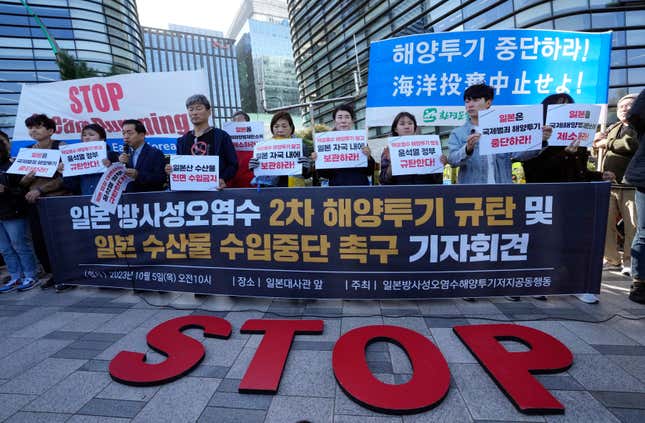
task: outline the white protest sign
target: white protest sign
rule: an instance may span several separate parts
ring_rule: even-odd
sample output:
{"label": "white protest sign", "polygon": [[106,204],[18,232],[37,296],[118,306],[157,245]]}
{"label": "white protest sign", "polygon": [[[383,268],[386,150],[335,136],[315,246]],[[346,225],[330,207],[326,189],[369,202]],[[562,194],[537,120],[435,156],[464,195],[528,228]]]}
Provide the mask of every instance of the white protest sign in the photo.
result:
{"label": "white protest sign", "polygon": [[440,160],[442,153],[441,143],[438,135],[416,135],[412,136],[401,136],[388,138],[388,142],[392,171],[392,175],[396,176],[401,175],[442,173],[444,166]]}
{"label": "white protest sign", "polygon": [[114,163],[107,169],[100,179],[92,196],[91,202],[99,208],[107,211],[111,214],[114,214],[123,192],[132,179],[126,175],[126,167],[121,163]]}
{"label": "white protest sign", "polygon": [[107,150],[105,141],[92,141],[60,146],[59,149],[61,153],[61,160],[64,164],[63,175],[64,177],[98,173],[101,173],[106,169],[102,162],[107,158]]}
{"label": "white protest sign", "polygon": [[350,131],[333,131],[322,133],[316,133],[314,140],[314,150],[317,154],[315,165],[317,169],[344,168],[366,167],[368,163],[367,156],[362,152],[362,148],[367,144],[367,135],[365,130],[354,130]]}
{"label": "white protest sign", "polygon": [[542,120],[543,110],[541,105],[529,105],[527,106],[494,106],[486,110],[479,111],[479,125],[481,136],[479,142],[479,155],[485,155],[518,152],[542,149]]}
{"label": "white protest sign", "polygon": [[7,171],[7,173],[26,175],[31,172],[35,172],[35,176],[42,177],[52,177],[56,172],[60,160],[61,154],[59,150],[49,149],[27,148],[21,148],[14,162]]}
{"label": "white protest sign", "polygon": [[264,140],[264,126],[263,122],[256,121],[252,122],[225,122],[222,129],[228,133],[234,145],[236,151],[252,151],[256,143]]}
{"label": "white protest sign", "polygon": [[302,140],[297,138],[291,139],[277,139],[269,140],[257,143],[254,148],[254,158],[259,159],[259,166],[254,171],[255,176],[267,176],[300,175],[302,172],[302,166],[297,162],[302,154]]}
{"label": "white protest sign", "polygon": [[219,189],[219,156],[199,156],[173,155],[169,157],[172,170],[170,177],[170,185],[172,191],[214,191]]}
{"label": "white protest sign", "polygon": [[591,147],[599,120],[602,106],[593,104],[555,104],[548,106],[546,125],[553,127],[553,132],[548,141],[549,146],[568,146],[575,141],[579,141],[580,146]]}

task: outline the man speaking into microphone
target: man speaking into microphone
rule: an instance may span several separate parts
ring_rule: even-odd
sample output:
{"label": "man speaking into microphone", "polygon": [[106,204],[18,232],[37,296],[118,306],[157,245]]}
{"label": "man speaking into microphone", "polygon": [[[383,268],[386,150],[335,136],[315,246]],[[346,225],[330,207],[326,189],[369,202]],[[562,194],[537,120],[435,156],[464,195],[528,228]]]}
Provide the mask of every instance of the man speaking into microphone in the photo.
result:
{"label": "man speaking into microphone", "polygon": [[127,166],[126,174],[134,180],[127,187],[125,192],[138,192],[159,191],[163,190],[166,177],[164,170],[164,156],[161,151],[151,146],[145,142],[146,128],[139,120],[124,120],[122,127],[122,131],[124,142],[124,148],[123,152],[119,157],[119,161]]}

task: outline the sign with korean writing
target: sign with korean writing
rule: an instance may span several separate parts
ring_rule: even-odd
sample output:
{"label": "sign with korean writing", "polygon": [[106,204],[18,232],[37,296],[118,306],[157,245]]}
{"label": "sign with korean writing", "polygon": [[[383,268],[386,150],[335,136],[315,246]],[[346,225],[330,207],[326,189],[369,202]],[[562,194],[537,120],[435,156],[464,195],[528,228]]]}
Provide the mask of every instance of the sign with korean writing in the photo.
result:
{"label": "sign with korean writing", "polygon": [[176,191],[214,191],[219,189],[219,156],[197,156],[171,155],[170,160],[172,171],[170,175],[170,182],[171,190]]}
{"label": "sign with korean writing", "polygon": [[440,160],[442,149],[439,137],[436,135],[417,135],[411,136],[390,137],[388,140],[388,146],[390,153],[392,171],[392,175],[396,176],[400,175],[421,174],[442,173],[444,166]]}
{"label": "sign with korean writing", "polygon": [[553,146],[568,146],[575,142],[581,146],[591,147],[599,121],[601,110],[601,106],[592,104],[555,104],[548,106],[546,121],[546,125],[551,126],[553,130],[552,134],[547,143]]}
{"label": "sign with korean writing", "polygon": [[107,158],[106,142],[102,141],[93,141],[89,142],[63,145],[59,147],[61,154],[61,160],[64,166],[63,173],[64,177],[83,175],[88,174],[101,173],[106,170],[102,160]]}
{"label": "sign with korean writing", "polygon": [[484,82],[495,89],[494,103],[498,105],[536,104],[550,94],[563,92],[571,95],[577,104],[607,104],[611,50],[611,32],[598,33],[524,29],[443,32],[414,35],[372,42],[370,48],[368,90],[366,117],[366,126],[390,126],[396,114],[403,110],[414,114],[419,125],[461,125],[466,118],[463,95],[468,86]]}
{"label": "sign with korean writing", "polygon": [[254,158],[259,159],[259,167],[253,170],[256,176],[300,175],[302,172],[302,166],[298,163],[298,159],[302,156],[302,140],[296,138],[292,139],[274,139],[256,143],[254,150]]}
{"label": "sign with korean writing", "polygon": [[543,108],[540,104],[532,106],[495,106],[479,112],[479,132],[481,136],[479,142],[479,153],[482,155],[519,152],[533,150],[538,150],[542,148],[542,130]]}
{"label": "sign with korean writing", "polygon": [[91,203],[99,209],[110,214],[114,214],[123,192],[132,179],[126,175],[126,167],[121,163],[113,163],[104,173],[99,181],[91,198]]}
{"label": "sign with korean writing", "polygon": [[367,145],[367,135],[365,130],[353,130],[351,131],[332,131],[321,133],[316,133],[314,139],[314,150],[317,154],[315,167],[319,169],[348,168],[362,167],[366,167],[368,162],[367,157],[361,150]]}
{"label": "sign with korean writing", "polygon": [[252,151],[256,143],[264,140],[264,126],[263,122],[255,121],[257,122],[225,122],[222,129],[228,133],[232,140],[236,151]]}
{"label": "sign with korean writing", "polygon": [[24,124],[25,119],[35,113],[43,113],[55,120],[56,126],[54,138],[70,144],[80,142],[82,128],[86,125],[92,123],[98,124],[106,130],[108,144],[114,152],[123,152],[122,122],[126,119],[139,119],[147,129],[146,142],[168,154],[176,154],[176,139],[190,130],[191,126],[185,106],[185,99],[196,93],[210,93],[207,72],[203,69],[194,71],[137,73],[82,79],[68,80],[49,83],[27,84],[22,86],[12,144],[12,153],[33,143]]}
{"label": "sign with korean writing", "polygon": [[60,160],[61,154],[59,150],[49,149],[21,148],[14,162],[6,172],[9,173],[25,175],[34,172],[35,176],[44,177],[52,177],[56,172]]}
{"label": "sign with korean writing", "polygon": [[93,206],[83,197],[46,198],[38,202],[49,223],[45,229],[56,282],[157,290],[185,291],[229,295],[308,298],[411,298],[540,295],[600,292],[605,226],[596,224],[607,220],[609,182],[556,184],[433,186],[405,186],[405,193],[398,187],[346,187],[250,190],[224,190],[217,193],[172,192],[125,194],[114,215]]}

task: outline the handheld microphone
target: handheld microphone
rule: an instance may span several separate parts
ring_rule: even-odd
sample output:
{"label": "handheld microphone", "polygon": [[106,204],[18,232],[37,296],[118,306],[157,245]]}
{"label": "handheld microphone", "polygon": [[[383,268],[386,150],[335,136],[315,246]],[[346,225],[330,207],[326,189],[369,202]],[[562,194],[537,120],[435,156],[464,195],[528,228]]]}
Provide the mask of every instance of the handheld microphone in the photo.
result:
{"label": "handheld microphone", "polygon": [[123,153],[130,155],[131,153],[131,148],[128,144],[124,143],[123,149]]}

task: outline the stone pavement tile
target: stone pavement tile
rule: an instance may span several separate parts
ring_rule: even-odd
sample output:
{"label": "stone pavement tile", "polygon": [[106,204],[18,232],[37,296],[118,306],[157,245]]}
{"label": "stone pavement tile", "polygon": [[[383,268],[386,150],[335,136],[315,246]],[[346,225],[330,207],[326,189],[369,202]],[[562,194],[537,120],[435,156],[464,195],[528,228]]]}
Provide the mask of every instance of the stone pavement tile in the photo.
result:
{"label": "stone pavement tile", "polygon": [[99,393],[95,397],[97,398],[114,400],[135,401],[149,401],[159,390],[161,386],[152,386],[140,387],[130,386],[111,380],[109,384]]}
{"label": "stone pavement tile", "polygon": [[68,360],[64,359],[48,358],[38,364],[34,367],[14,378],[4,385],[0,386],[0,392],[5,393],[40,395],[75,371],[86,362],[83,360]]}
{"label": "stone pavement tile", "polygon": [[[22,314],[19,319],[9,319],[3,322],[0,328],[0,333],[8,335],[14,333],[21,333],[23,329],[43,319],[48,318],[58,311],[58,308],[54,307],[35,307],[30,310]],[[24,338],[28,336],[20,336]]]}
{"label": "stone pavement tile", "polygon": [[[385,416],[384,414],[370,409],[354,401],[341,389],[339,385],[336,385],[335,393],[334,410],[335,416],[340,414],[344,415],[361,416],[380,417]],[[382,382],[391,384],[395,382],[392,374],[374,374],[375,377]]]}
{"label": "stone pavement tile", "polygon": [[273,396],[271,395],[247,394],[223,392],[215,392],[208,404],[209,407],[231,408],[248,409],[267,410],[271,403]]}
{"label": "stone pavement tile", "polygon": [[645,316],[645,307],[642,307],[638,308],[626,308],[622,311],[624,311],[631,314],[635,316]]}
{"label": "stone pavement tile", "polygon": [[403,422],[406,423],[445,422],[471,422],[472,418],[464,400],[461,396],[459,390],[451,387],[443,401],[438,405],[432,409],[418,414],[403,416]]}
{"label": "stone pavement tile", "polygon": [[553,391],[552,394],[565,406],[565,413],[562,415],[549,415],[545,416],[547,422],[555,422],[559,423],[568,422],[577,423],[581,422],[590,423],[619,423],[619,420],[596,400],[593,397],[589,392],[575,391]]}
{"label": "stone pavement tile", "polygon": [[454,302],[462,300],[442,299],[431,299],[429,300],[417,300],[417,306],[422,314],[423,315],[432,317],[433,316],[461,315],[462,313]]}
{"label": "stone pavement tile", "polygon": [[56,312],[50,316],[42,319],[30,325],[15,333],[13,337],[39,338],[43,337],[51,332],[59,330],[62,327],[80,317],[83,316],[83,313],[61,312]]}
{"label": "stone pavement tile", "polygon": [[241,382],[241,379],[234,379],[226,378],[228,379],[223,379],[220,383],[217,388],[217,392],[238,393],[238,388]]}
{"label": "stone pavement tile", "polygon": [[278,391],[279,395],[297,395],[313,397],[320,397],[333,398],[336,383],[333,374],[331,362],[332,353],[328,351],[296,351],[292,350],[287,359]]}
{"label": "stone pavement tile", "polygon": [[334,414],[334,423],[402,423],[402,418],[395,416],[361,416],[341,414]]}
{"label": "stone pavement tile", "polygon": [[491,324],[512,323],[509,317],[504,314],[469,314],[464,317],[467,317],[468,323],[472,325],[477,324]]}
{"label": "stone pavement tile", "polygon": [[641,382],[645,383],[645,360],[631,356],[607,355],[606,357],[612,361],[616,363],[623,368],[626,372],[640,380]]}
{"label": "stone pavement tile", "polygon": [[342,307],[325,307],[322,305],[313,305],[306,305],[304,312],[303,317],[310,318],[321,319],[337,317],[342,317]]}
{"label": "stone pavement tile", "polygon": [[462,314],[469,316],[474,315],[493,315],[500,314],[500,309],[492,302],[485,298],[478,298],[473,302],[465,301],[461,299],[455,301],[456,307],[460,310]]}
{"label": "stone pavement tile", "polygon": [[66,359],[70,359],[89,360],[94,358],[101,352],[100,350],[88,349],[77,348],[65,347],[56,353],[51,356],[54,358]]}
{"label": "stone pavement tile", "polygon": [[71,416],[70,414],[50,413],[28,412],[18,412],[10,417],[10,418],[4,421],[4,423],[59,423],[66,422]]}
{"label": "stone pavement tile", "polygon": [[44,339],[56,339],[71,340],[75,340],[79,339],[84,336],[87,332],[64,331],[53,331],[41,338]]}
{"label": "stone pavement tile", "polygon": [[639,345],[627,345],[629,346],[621,345],[593,345],[591,346],[602,354],[607,355],[639,356],[645,356],[645,346]]}
{"label": "stone pavement tile", "polygon": [[296,422],[300,420],[306,420],[318,423],[333,422],[333,415],[334,401],[330,398],[313,398],[278,395],[274,397],[265,419],[264,423],[277,423]]}
{"label": "stone pavement tile", "polygon": [[[390,359],[392,372],[399,374],[412,374],[412,369],[410,361],[407,355],[403,349],[397,345],[393,343],[387,343],[387,347]],[[372,369],[371,363],[367,362],[370,364],[370,369]]]}
{"label": "stone pavement tile", "polygon": [[[367,316],[365,317],[343,317],[341,320],[341,334],[344,334],[353,329],[365,326],[378,325],[383,325],[383,318],[380,316]],[[380,312],[377,312],[378,315]]]}
{"label": "stone pavement tile", "polygon": [[175,423],[196,421],[202,413],[208,402],[217,388],[220,381],[216,379],[196,378],[181,378],[171,384],[164,385],[159,390],[132,422],[139,422],[143,423],[152,422],[168,422]]}
{"label": "stone pavement tile", "polygon": [[645,345],[645,332],[643,329],[643,320],[638,320],[614,319],[605,324],[607,325],[623,334],[633,340],[642,345]]}
{"label": "stone pavement tile", "polygon": [[600,391],[592,391],[591,393],[595,399],[602,403],[606,408],[619,408],[640,409],[645,410],[645,394],[643,393],[622,392]]}
{"label": "stone pavement tile", "polygon": [[637,379],[623,370],[620,366],[606,357],[601,355],[577,354],[574,358],[573,366],[567,372],[572,376],[582,385],[589,390],[598,391],[645,392],[645,385]]}
{"label": "stone pavement tile", "polygon": [[586,389],[578,383],[574,378],[567,374],[563,373],[557,374],[533,375],[547,390],[561,390],[574,391],[578,390],[583,391]]}
{"label": "stone pavement tile", "polygon": [[375,374],[380,373],[393,374],[394,370],[391,361],[368,361],[368,366],[371,372]]}
{"label": "stone pavement tile", "polygon": [[348,315],[355,316],[366,315],[364,316],[375,315],[380,315],[381,311],[379,303],[375,301],[348,300],[347,300],[343,301],[343,315],[347,316]]}
{"label": "stone pavement tile", "polygon": [[19,410],[25,405],[33,400],[37,396],[33,395],[5,394],[0,394],[0,404],[3,404],[0,408],[0,421],[2,421],[15,413]]}
{"label": "stone pavement tile", "polygon": [[78,414],[112,417],[131,418],[135,417],[144,407],[146,403],[142,401],[136,401],[114,400],[109,399],[93,398],[78,411]]}
{"label": "stone pavement tile", "polygon": [[66,307],[61,311],[69,313],[73,312],[78,313],[85,313],[89,314],[93,313],[104,314],[117,315],[122,313],[128,310],[130,308],[122,307],[99,307],[95,308],[82,306],[71,305],[71,306]]}
{"label": "stone pavement tile", "polygon": [[67,324],[62,326],[60,330],[64,331],[68,331],[91,332],[113,318],[114,318],[114,314],[96,313],[84,313],[84,315]]}
{"label": "stone pavement tile", "polygon": [[229,371],[226,376],[227,378],[232,379],[242,379],[246,372],[250,363],[254,356],[257,350],[256,348],[244,347],[240,352],[234,362],[231,366]]}
{"label": "stone pavement tile", "polygon": [[222,379],[225,377],[229,370],[229,367],[223,366],[211,366],[200,363],[197,367],[192,370],[188,376],[193,377],[204,377]]}
{"label": "stone pavement tile", "polygon": [[150,329],[145,327],[140,326],[132,331],[116,342],[94,358],[104,360],[110,360],[121,351],[126,351],[145,352],[148,348],[146,341],[146,336]]}
{"label": "stone pavement tile", "polygon": [[639,409],[630,409],[610,408],[609,410],[613,413],[615,417],[619,419],[621,423],[642,423],[645,419],[645,410]]}
{"label": "stone pavement tile", "polygon": [[383,320],[384,324],[387,325],[403,327],[417,332],[425,336],[431,336],[428,326],[423,318],[419,317],[406,317],[398,318],[384,317]]}
{"label": "stone pavement tile", "polygon": [[203,338],[195,337],[202,342],[206,350],[206,354],[202,363],[207,365],[216,366],[222,366],[229,367],[233,365],[244,347],[246,340],[234,340],[230,339],[226,340],[214,338]]}
{"label": "stone pavement tile", "polygon": [[563,326],[560,322],[548,321],[541,322],[525,322],[521,324],[524,326],[531,327],[542,331],[554,337],[564,344],[574,355],[574,361],[576,354],[599,354],[595,349],[581,339],[573,332]]}
{"label": "stone pavement tile", "polygon": [[26,411],[65,413],[75,413],[110,383],[110,377],[106,374],[90,372],[77,371],[71,375],[23,408]]}
{"label": "stone pavement tile", "polygon": [[36,340],[35,338],[20,338],[8,337],[0,340],[0,359],[5,356],[26,346],[30,344]]}
{"label": "stone pavement tile", "polygon": [[431,327],[430,329],[435,343],[448,363],[476,363],[476,360],[466,347],[451,329],[445,328],[435,328]]}
{"label": "stone pavement tile", "polygon": [[15,351],[8,355],[0,361],[0,378],[12,378],[42,361],[52,354],[63,348],[71,342],[70,340],[59,340],[39,339]]}
{"label": "stone pavement tile", "polygon": [[231,310],[257,310],[262,312],[266,312],[272,303],[272,299],[268,298],[239,297],[236,297]]}
{"label": "stone pavement tile", "polygon": [[96,332],[91,332],[83,335],[81,339],[83,341],[97,341],[108,342],[112,343],[117,341],[123,337],[124,335],[121,333]]}
{"label": "stone pavement tile", "polygon": [[607,325],[601,324],[589,323],[566,321],[562,321],[561,324],[573,332],[584,341],[590,344],[626,345],[636,345],[637,343],[632,339]]}
{"label": "stone pavement tile", "polygon": [[335,344],[334,342],[326,342],[304,341],[298,341],[296,336],[292,345],[292,350],[300,350],[323,351],[332,351]]}
{"label": "stone pavement tile", "polygon": [[327,342],[335,343],[340,336],[341,319],[321,319],[324,323],[323,329],[323,333],[319,335],[309,335],[301,334],[297,335],[294,339],[295,342],[302,341]]}
{"label": "stone pavement tile", "polygon": [[118,418],[101,416],[79,415],[75,415],[65,422],[67,423],[126,423],[130,422],[130,419]]}
{"label": "stone pavement tile", "polygon": [[92,359],[85,362],[86,363],[78,369],[84,371],[103,372],[107,372],[109,365],[109,360],[96,360]]}
{"label": "stone pavement tile", "polygon": [[435,328],[451,328],[455,326],[466,325],[470,323],[464,318],[453,316],[446,316],[442,317],[427,317],[424,319],[426,324],[431,330]]}
{"label": "stone pavement tile", "polygon": [[207,407],[197,421],[199,423],[210,423],[214,422],[223,423],[263,423],[267,411],[261,410],[226,408],[221,408]]}
{"label": "stone pavement tile", "polygon": [[540,416],[532,416],[521,414],[496,385],[479,364],[471,364],[451,363],[450,366],[451,373],[455,380],[455,384],[467,406],[472,418],[478,420],[504,420],[527,421],[544,421],[544,418]]}
{"label": "stone pavement tile", "polygon": [[139,309],[128,309],[128,310],[116,316],[112,315],[112,318],[94,330],[97,332],[120,333],[125,334],[131,331],[153,316],[156,312],[155,310]]}

